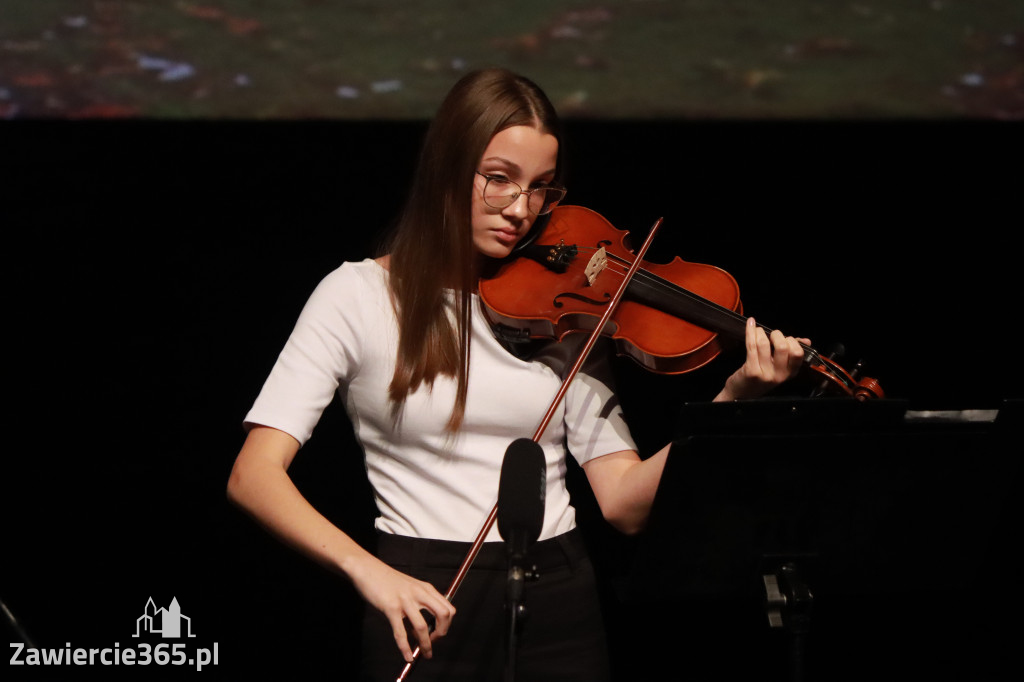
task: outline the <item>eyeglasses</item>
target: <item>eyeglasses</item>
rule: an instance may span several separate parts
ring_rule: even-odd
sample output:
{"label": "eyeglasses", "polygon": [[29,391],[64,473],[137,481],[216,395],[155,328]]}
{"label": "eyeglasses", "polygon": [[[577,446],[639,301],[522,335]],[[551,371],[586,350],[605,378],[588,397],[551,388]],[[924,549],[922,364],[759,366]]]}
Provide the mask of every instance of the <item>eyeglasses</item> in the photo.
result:
{"label": "eyeglasses", "polygon": [[503,209],[515,203],[521,195],[526,195],[528,211],[536,215],[544,215],[550,213],[557,205],[565,195],[567,189],[556,187],[538,187],[533,189],[525,190],[517,183],[501,176],[487,175],[478,171],[476,173],[487,180],[481,193],[486,206],[497,209]]}

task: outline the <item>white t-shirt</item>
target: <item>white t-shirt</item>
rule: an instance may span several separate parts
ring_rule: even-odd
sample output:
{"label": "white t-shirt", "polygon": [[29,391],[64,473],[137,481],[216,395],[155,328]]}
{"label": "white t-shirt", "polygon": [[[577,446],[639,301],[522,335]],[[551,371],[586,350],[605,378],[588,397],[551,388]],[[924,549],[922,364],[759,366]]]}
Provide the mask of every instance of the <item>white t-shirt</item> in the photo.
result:
{"label": "white t-shirt", "polygon": [[[457,387],[454,380],[444,376],[410,394],[397,417],[386,392],[394,372],[398,334],[397,324],[388,289],[388,271],[369,259],[356,263],[346,263],[325,277],[311,296],[245,422],[247,428],[257,423],[283,430],[304,445],[336,391],[342,401],[364,451],[367,472],[380,514],[375,524],[380,531],[407,536],[473,542],[496,502],[502,461],[509,444],[517,438],[532,438],[583,344],[575,340],[551,344],[527,362],[509,353],[492,335],[478,298],[474,296],[467,406],[462,427],[455,436],[446,431]],[[598,346],[571,385],[540,441],[547,461],[545,515],[540,540],[566,532],[576,525],[565,484],[565,446],[581,464],[600,456],[635,447],[610,383],[607,359]],[[495,525],[486,540],[501,540]]]}

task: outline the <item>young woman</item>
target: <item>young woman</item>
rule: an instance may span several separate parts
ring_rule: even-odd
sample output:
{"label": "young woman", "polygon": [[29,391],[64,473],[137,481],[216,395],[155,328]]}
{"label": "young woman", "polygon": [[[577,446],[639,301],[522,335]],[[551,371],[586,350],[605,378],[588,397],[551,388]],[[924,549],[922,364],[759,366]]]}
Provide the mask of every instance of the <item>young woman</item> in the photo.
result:
{"label": "young woman", "polygon": [[[414,673],[416,680],[495,680],[504,666],[506,552],[495,527],[452,603],[442,596],[495,503],[502,460],[511,441],[533,434],[578,350],[576,342],[552,343],[527,358],[516,357],[493,336],[475,292],[482,266],[509,254],[562,197],[559,123],[551,103],[533,82],[504,70],[491,69],[465,75],[449,92],[427,134],[410,194],[385,256],[342,265],[316,287],[245,422],[248,434],[229,478],[228,496],[286,543],[346,577],[371,607],[364,622],[363,679],[394,680],[419,645],[422,658]],[[643,529],[669,449],[639,458],[612,389],[606,358],[595,352],[573,382],[541,442],[546,461],[545,513],[541,534],[530,555],[541,577],[526,587],[530,616],[518,642],[517,674],[528,680],[608,680],[608,662],[593,572],[577,531],[564,480],[567,453],[578,459],[606,520],[626,534]],[[363,548],[314,509],[289,479],[288,467],[336,393],[344,403],[362,447],[379,514],[376,552]],[[803,361],[800,344],[776,331],[770,340],[751,323],[746,330],[747,362],[730,376],[716,401],[756,396],[791,376]]]}

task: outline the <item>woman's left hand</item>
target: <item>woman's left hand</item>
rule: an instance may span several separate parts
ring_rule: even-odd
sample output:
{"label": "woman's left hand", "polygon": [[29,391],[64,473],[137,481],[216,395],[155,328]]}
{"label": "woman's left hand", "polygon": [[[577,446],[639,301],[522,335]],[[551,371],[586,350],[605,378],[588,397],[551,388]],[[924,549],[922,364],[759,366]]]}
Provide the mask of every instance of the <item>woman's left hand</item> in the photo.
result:
{"label": "woman's left hand", "polygon": [[777,330],[772,331],[770,338],[763,330],[757,327],[755,320],[751,317],[747,321],[745,332],[746,362],[728,378],[723,389],[714,400],[723,401],[753,398],[762,395],[795,375],[802,365],[804,354],[801,344],[810,345],[810,340],[801,338],[787,337]]}

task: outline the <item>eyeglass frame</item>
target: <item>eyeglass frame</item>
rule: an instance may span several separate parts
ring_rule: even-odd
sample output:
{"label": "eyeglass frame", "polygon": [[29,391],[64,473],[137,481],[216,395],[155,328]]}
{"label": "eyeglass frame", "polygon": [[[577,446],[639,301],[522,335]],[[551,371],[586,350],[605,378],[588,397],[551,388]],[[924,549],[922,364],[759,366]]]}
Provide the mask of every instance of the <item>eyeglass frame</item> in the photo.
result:
{"label": "eyeglass frame", "polygon": [[[485,174],[479,171],[475,171],[476,174],[485,178],[486,182],[481,192],[481,196],[485,204],[491,208],[502,210],[511,206],[523,195],[527,195],[527,208],[530,213],[537,216],[549,214],[565,196],[567,189],[563,187],[553,186],[545,186],[524,190],[521,185],[511,179],[500,176]],[[508,183],[518,188],[518,191],[510,195],[510,200],[503,206],[497,206],[490,204],[486,198],[486,189],[492,180],[496,180],[504,183]],[[557,200],[551,203],[547,211],[540,213],[533,210],[530,203],[533,193],[541,190],[554,190],[562,192]]]}

